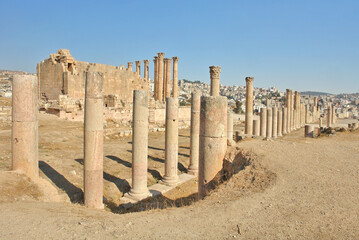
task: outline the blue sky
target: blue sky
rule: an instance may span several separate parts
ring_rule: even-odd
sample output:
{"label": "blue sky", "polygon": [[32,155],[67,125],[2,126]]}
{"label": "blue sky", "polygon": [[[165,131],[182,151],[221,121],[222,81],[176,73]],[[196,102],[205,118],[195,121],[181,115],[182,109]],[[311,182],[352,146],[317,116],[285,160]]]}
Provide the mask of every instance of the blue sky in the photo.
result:
{"label": "blue sky", "polygon": [[[170,1],[148,0],[108,1],[76,0],[50,1],[0,0],[0,69],[36,71],[36,64],[61,48],[69,49],[74,58],[78,60],[115,65],[127,64],[128,61],[151,59],[160,51],[165,52],[165,57],[179,56],[179,78],[209,82],[209,65],[218,65],[222,66],[221,83],[227,85],[244,85],[246,75],[255,77],[254,87],[266,87],[275,86],[282,90],[289,88],[300,91],[311,90],[335,93],[348,92],[359,92],[359,0],[306,0],[296,1],[292,0],[200,1],[192,0]],[[153,62],[151,62],[150,75],[153,76]]]}

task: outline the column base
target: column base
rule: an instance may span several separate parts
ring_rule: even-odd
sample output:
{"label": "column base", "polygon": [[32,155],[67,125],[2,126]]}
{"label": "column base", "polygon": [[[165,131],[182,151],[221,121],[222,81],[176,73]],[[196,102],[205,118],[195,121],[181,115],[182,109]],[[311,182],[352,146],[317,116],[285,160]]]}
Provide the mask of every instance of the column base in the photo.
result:
{"label": "column base", "polygon": [[189,166],[187,170],[187,173],[191,175],[197,176],[198,174],[198,168],[196,168]]}
{"label": "column base", "polygon": [[124,197],[125,197],[138,201],[140,201],[147,198],[152,196],[150,192],[147,190],[143,192],[134,192],[131,188],[130,192],[126,193],[125,193]]}
{"label": "column base", "polygon": [[170,176],[172,177],[164,176],[161,182],[166,185],[171,186],[175,185],[179,182],[179,178],[177,174],[176,176]]}

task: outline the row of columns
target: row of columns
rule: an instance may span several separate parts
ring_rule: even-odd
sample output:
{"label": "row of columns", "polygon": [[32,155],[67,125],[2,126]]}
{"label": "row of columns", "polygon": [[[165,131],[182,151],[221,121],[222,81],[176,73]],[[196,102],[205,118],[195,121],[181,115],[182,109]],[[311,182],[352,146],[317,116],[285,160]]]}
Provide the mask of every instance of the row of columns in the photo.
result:
{"label": "row of columns", "polygon": [[[179,57],[173,57],[172,60],[168,58],[164,58],[164,53],[161,52],[157,54],[159,55],[154,57],[154,96],[155,100],[157,100],[161,102],[170,97],[177,98],[178,96],[178,63]],[[172,81],[171,78],[171,64],[173,60],[173,68]],[[172,89],[172,96],[171,93],[171,87]]]}
{"label": "row of columns", "polygon": [[[149,60],[143,60],[144,64],[144,79],[149,80]],[[141,61],[135,61],[136,67],[136,72],[140,77],[141,67]],[[132,71],[133,65],[133,63],[132,62],[128,62],[128,66],[127,69],[128,71]]]}

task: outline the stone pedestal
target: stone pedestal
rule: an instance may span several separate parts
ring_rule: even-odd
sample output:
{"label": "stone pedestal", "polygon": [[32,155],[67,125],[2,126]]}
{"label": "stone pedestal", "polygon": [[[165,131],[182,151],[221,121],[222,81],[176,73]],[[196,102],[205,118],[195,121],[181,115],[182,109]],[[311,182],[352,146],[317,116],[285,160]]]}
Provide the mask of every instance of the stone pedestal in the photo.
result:
{"label": "stone pedestal", "polygon": [[12,132],[11,136],[12,158],[12,170],[19,171],[31,177],[35,177],[39,175],[38,164],[38,80],[36,76],[28,75],[14,75],[12,82]]}
{"label": "stone pedestal", "polygon": [[149,60],[144,60],[144,79],[149,80]]}
{"label": "stone pedestal", "polygon": [[260,111],[260,136],[264,138],[266,137],[267,129],[266,131],[267,125],[267,109],[265,108],[261,108]]}
{"label": "stone pedestal", "polygon": [[141,61],[135,61],[136,67],[136,72],[139,76],[140,75],[140,71]]}
{"label": "stone pedestal", "polygon": [[280,109],[279,108],[277,115],[277,136],[280,137],[282,136],[283,123],[282,118],[283,118],[282,114],[282,110]]}
{"label": "stone pedestal", "polygon": [[253,135],[259,137],[260,135],[260,120],[253,120]]}
{"label": "stone pedestal", "polygon": [[132,187],[129,193],[128,192],[128,197],[132,198],[136,200],[141,200],[146,198],[150,196],[147,186],[147,177],[148,155],[148,117],[149,113],[148,106],[148,96],[147,91],[143,90],[134,90],[133,97],[133,123],[132,146]]}
{"label": "stone pedestal", "polygon": [[86,75],[85,98],[84,133],[84,202],[85,206],[92,208],[102,209],[103,207],[103,74],[98,72],[87,72]]}
{"label": "stone pedestal", "polygon": [[228,111],[227,118],[227,138],[229,141],[233,141],[233,117],[232,113]]}
{"label": "stone pedestal", "polygon": [[227,147],[227,108],[228,106],[226,97],[217,96],[217,97],[209,96],[211,97],[201,97],[200,136],[199,168],[198,191],[199,199],[203,199],[208,193],[217,183],[218,178],[221,178],[221,172],[223,165],[223,161]]}
{"label": "stone pedestal", "polygon": [[267,139],[271,139],[272,137],[272,126],[273,122],[272,124],[273,116],[272,110],[273,109],[269,108],[267,110],[267,120],[266,133],[266,137]]}
{"label": "stone pedestal", "polygon": [[282,120],[282,134],[287,134],[288,127],[287,126],[288,121],[286,120],[288,120],[288,116],[287,115],[288,111],[286,107],[283,108],[282,117],[283,115]]}
{"label": "stone pedestal", "polygon": [[170,97],[166,99],[166,121],[165,144],[165,174],[163,178],[163,182],[167,185],[175,185],[179,180],[177,172],[178,164],[178,99]]}
{"label": "stone pedestal", "polygon": [[246,77],[246,107],[245,126],[245,134],[252,134],[253,132],[253,90],[253,84],[254,78],[252,77]]}
{"label": "stone pedestal", "polygon": [[219,96],[220,90],[220,77],[221,67],[219,66],[210,66],[210,72],[211,88],[210,95],[213,96]]}
{"label": "stone pedestal", "polygon": [[202,93],[199,91],[195,92],[192,92],[191,95],[192,95],[191,102],[191,121],[190,148],[190,163],[188,169],[188,173],[193,175],[197,175],[198,173],[199,145],[199,140],[200,118],[200,100]]}
{"label": "stone pedestal", "polygon": [[178,57],[174,57],[172,58],[173,60],[173,90],[172,88],[173,93],[173,97],[176,98],[178,97],[178,62],[179,58]]}
{"label": "stone pedestal", "polygon": [[162,102],[164,99],[163,100],[164,94],[163,90],[164,78],[164,53],[158,53],[157,63],[158,65],[158,84],[157,91],[158,101]]}
{"label": "stone pedestal", "polygon": [[272,110],[272,116],[273,114],[272,121],[272,136],[273,138],[277,138],[277,132],[278,128],[277,130],[278,120],[278,111],[276,107],[275,106]]}
{"label": "stone pedestal", "polygon": [[307,137],[313,138],[314,136],[314,126],[310,125],[305,125],[305,132],[304,136]]}

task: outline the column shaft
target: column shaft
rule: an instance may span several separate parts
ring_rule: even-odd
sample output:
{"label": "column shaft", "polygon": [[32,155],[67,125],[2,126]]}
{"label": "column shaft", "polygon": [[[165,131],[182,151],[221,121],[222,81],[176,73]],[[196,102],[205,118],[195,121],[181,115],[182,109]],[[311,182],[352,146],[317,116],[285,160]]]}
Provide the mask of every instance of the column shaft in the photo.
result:
{"label": "column shaft", "polygon": [[253,84],[254,78],[252,77],[246,77],[246,107],[245,126],[245,134],[252,134],[253,130],[253,88]]}
{"label": "column shaft", "polygon": [[272,137],[272,123],[273,125],[272,121],[273,115],[272,110],[273,109],[269,108],[267,110],[267,120],[266,133],[266,137],[267,139],[271,139]]}
{"label": "column shaft", "polygon": [[171,87],[172,83],[171,78],[171,59],[167,59],[166,57],[165,62],[165,66],[166,64],[165,70],[166,68],[165,75],[166,75],[165,80],[166,78],[165,85],[166,83],[165,90],[165,98],[167,98],[171,97]]}
{"label": "column shaft", "polygon": [[278,109],[277,118],[278,121],[277,126],[277,136],[280,137],[282,136],[283,123],[282,118],[283,118],[282,114],[282,110],[280,109]]}
{"label": "column shaft", "polygon": [[155,56],[153,61],[154,63],[154,99],[157,100],[158,100],[158,84],[159,86],[158,79],[159,79],[158,76],[158,59],[157,61],[158,57],[156,56]]}
{"label": "column shaft", "polygon": [[283,115],[282,122],[282,134],[287,134],[287,129],[288,129],[287,125],[288,121],[287,122],[288,118],[288,115],[287,117],[288,111],[287,107],[284,107],[283,110],[282,117]]}
{"label": "column shaft", "polygon": [[253,135],[256,136],[260,136],[260,120],[253,120]]}
{"label": "column shaft", "polygon": [[158,93],[158,100],[162,102],[163,100],[163,90],[164,78],[163,80],[164,72],[164,64],[163,60],[164,58],[164,53],[158,53],[157,63],[158,65],[158,89],[157,87]]}
{"label": "column shaft", "polygon": [[149,80],[149,60],[144,60],[144,79]]}
{"label": "column shaft", "polygon": [[210,95],[213,96],[219,96],[220,90],[220,77],[221,67],[219,66],[210,66],[210,72],[211,88]]}
{"label": "column shaft", "polygon": [[174,57],[172,58],[173,60],[173,90],[172,88],[173,93],[173,97],[176,98],[178,97],[178,62],[179,58],[178,57]]}
{"label": "column shaft", "polygon": [[277,137],[277,133],[278,117],[277,119],[278,115],[278,111],[276,107],[275,106],[272,110],[273,117],[272,118],[272,137],[275,138]]}
{"label": "column shaft", "polygon": [[227,120],[227,138],[229,141],[233,141],[233,117],[232,113],[228,111]]}
{"label": "column shaft", "polygon": [[190,149],[190,163],[188,169],[188,173],[193,175],[197,175],[198,173],[199,145],[200,113],[200,104],[201,92],[197,91],[199,92],[192,92],[191,95],[192,95],[191,102],[191,118]]}
{"label": "column shaft", "polygon": [[267,113],[266,108],[261,108],[260,111],[260,136],[264,138],[266,137],[266,131],[267,117]]}

